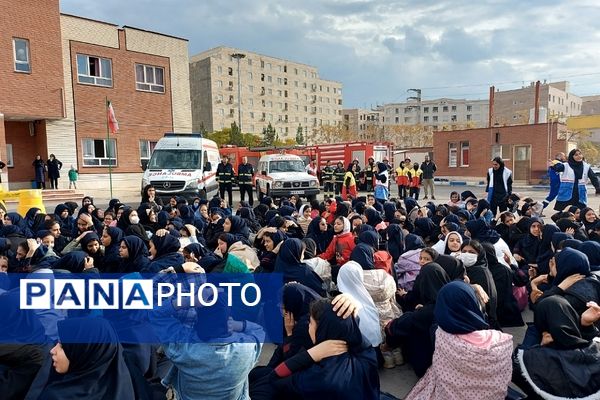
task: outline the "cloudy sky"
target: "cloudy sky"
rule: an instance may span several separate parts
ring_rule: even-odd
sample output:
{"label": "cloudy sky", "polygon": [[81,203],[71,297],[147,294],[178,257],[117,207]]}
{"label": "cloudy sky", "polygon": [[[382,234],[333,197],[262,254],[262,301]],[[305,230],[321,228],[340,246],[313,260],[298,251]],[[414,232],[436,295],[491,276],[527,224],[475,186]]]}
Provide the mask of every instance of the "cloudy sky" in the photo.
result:
{"label": "cloudy sky", "polygon": [[219,45],[226,45],[318,66],[321,78],[342,81],[344,89],[344,107],[368,107],[384,103],[405,101],[408,88],[422,88],[424,99],[447,97],[487,99],[490,84],[503,89],[518,88],[535,80],[570,80],[572,92],[579,95],[600,94],[600,2],[593,0],[572,1],[548,0],[523,1],[519,0],[474,1],[470,0],[357,1],[345,0],[218,0],[59,0],[63,12],[188,38],[191,55]]}

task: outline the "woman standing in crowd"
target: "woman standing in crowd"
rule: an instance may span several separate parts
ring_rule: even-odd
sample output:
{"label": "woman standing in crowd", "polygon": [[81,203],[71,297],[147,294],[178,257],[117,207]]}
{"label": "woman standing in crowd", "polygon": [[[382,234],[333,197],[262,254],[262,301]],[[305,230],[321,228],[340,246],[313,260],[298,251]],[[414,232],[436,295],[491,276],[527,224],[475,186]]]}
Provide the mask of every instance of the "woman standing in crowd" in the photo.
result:
{"label": "woman standing in crowd", "polygon": [[58,180],[60,177],[60,171],[63,165],[61,161],[57,159],[54,154],[50,154],[49,158],[47,161],[47,166],[48,176],[51,185],[51,189],[58,189]]}
{"label": "woman standing in crowd", "polygon": [[567,206],[572,205],[577,206],[577,208],[582,209],[586,207],[588,202],[587,189],[588,182],[591,182],[596,190],[596,194],[600,194],[600,182],[589,164],[585,162],[582,152],[578,149],[572,149],[569,153],[567,162],[554,164],[552,167],[556,172],[560,172],[560,186],[554,209],[557,211],[563,211]]}
{"label": "woman standing in crowd", "polygon": [[488,171],[486,188],[487,196],[487,200],[490,204],[490,211],[492,211],[494,218],[499,208],[501,213],[507,209],[505,198],[512,193],[512,171],[506,167],[501,157],[495,157],[492,161],[492,166]]}
{"label": "woman standing in crowd", "polygon": [[46,173],[46,165],[40,155],[37,155],[32,164],[34,171],[35,180],[37,189],[45,189]]}

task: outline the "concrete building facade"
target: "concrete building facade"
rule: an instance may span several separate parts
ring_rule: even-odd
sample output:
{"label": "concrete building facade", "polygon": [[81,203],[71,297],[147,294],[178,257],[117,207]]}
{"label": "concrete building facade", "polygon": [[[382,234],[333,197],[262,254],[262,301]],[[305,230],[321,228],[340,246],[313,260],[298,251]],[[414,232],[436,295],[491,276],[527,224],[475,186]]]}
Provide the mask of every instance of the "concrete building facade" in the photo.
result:
{"label": "concrete building facade", "polygon": [[[493,96],[493,106],[492,125],[518,125],[522,124],[535,123],[534,115],[536,106],[535,102],[536,92],[536,83],[532,82],[529,86],[525,86],[519,89],[500,91],[496,91]],[[565,81],[560,82],[544,83],[539,84],[539,116],[538,123],[546,122],[548,117],[555,118],[581,115],[582,111],[582,98],[570,92],[569,86],[569,82]]]}
{"label": "concrete building facade", "polygon": [[[108,166],[112,167],[114,188],[129,188],[141,185],[141,161],[147,159],[154,145],[166,131],[191,132],[191,108],[189,90],[189,65],[187,40],[125,26],[121,28],[117,25],[59,13],[58,2],[52,0],[15,2],[0,0],[10,16],[23,15],[30,19],[32,14],[42,13],[37,24],[16,23],[10,20],[1,24],[9,36],[27,39],[31,45],[29,51],[31,63],[29,72],[13,71],[13,57],[0,57],[9,63],[0,64],[0,86],[12,87],[11,93],[24,93],[23,98],[12,97],[4,104],[0,101],[0,112],[6,116],[1,126],[6,133],[0,134],[13,161],[9,166],[7,179],[11,189],[29,187],[34,175],[31,163],[38,153],[45,161],[50,153],[63,163],[60,187],[66,187],[68,169],[73,165],[79,170],[79,189],[108,190]],[[119,133],[107,136],[107,100],[111,100],[120,128]],[[19,32],[21,26],[39,26],[40,32]]]}
{"label": "concrete building facade", "polygon": [[441,98],[442,99],[424,100],[420,102],[414,101],[399,103],[391,103],[383,105],[383,124],[386,130],[393,126],[404,125],[422,125],[429,130],[451,130],[467,127],[482,127],[487,126],[489,107],[489,102],[486,100],[476,100]]}
{"label": "concrete building facade", "polygon": [[[342,83],[321,79],[317,67],[234,48],[220,46],[190,57],[190,81],[192,104],[193,126],[195,131],[206,130],[210,132],[217,131],[230,126],[234,122],[238,123],[239,119],[240,98],[238,91],[241,95],[241,127],[243,132],[260,133],[270,123],[276,130],[280,138],[294,138],[300,125],[306,135],[322,125],[340,125],[342,120]],[[232,54],[241,54],[245,56],[239,60],[239,76],[238,72],[238,61]]]}
{"label": "concrete building facade", "polygon": [[382,111],[376,110],[372,110],[353,108],[355,109],[342,109],[342,126],[346,131],[357,134],[357,139],[362,140],[383,140],[382,136],[383,132],[383,115]]}

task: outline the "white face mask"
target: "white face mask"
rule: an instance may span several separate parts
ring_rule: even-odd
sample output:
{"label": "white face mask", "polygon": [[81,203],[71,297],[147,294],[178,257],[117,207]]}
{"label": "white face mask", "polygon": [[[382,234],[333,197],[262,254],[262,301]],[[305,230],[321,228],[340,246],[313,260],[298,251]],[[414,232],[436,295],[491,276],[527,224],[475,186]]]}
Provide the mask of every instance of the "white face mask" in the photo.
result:
{"label": "white face mask", "polygon": [[460,253],[457,258],[462,261],[465,267],[470,267],[474,265],[477,262],[478,256],[474,254],[468,253]]}
{"label": "white face mask", "polygon": [[140,222],[140,218],[137,216],[130,216],[129,219],[130,223],[136,225],[134,224],[138,224]]}

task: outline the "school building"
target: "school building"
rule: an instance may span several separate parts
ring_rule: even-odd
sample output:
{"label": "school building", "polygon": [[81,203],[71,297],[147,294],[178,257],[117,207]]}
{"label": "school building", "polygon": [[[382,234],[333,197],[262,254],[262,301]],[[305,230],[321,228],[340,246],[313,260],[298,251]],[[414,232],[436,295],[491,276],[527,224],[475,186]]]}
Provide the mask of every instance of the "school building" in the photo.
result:
{"label": "school building", "polygon": [[[0,6],[3,11],[0,20],[0,157],[7,165],[2,172],[2,180],[10,189],[29,188],[34,177],[32,162],[38,153],[45,160],[53,153],[63,164],[59,186],[64,189],[68,184],[67,172],[72,165],[80,171],[78,187],[82,189],[108,190],[108,169],[112,167],[114,189],[129,188],[141,185],[141,161],[149,158],[153,146],[165,132],[191,132],[192,126],[189,81],[188,40],[140,29],[60,13],[58,0],[0,0]],[[118,133],[107,135],[107,100],[111,101],[120,128]]]}

